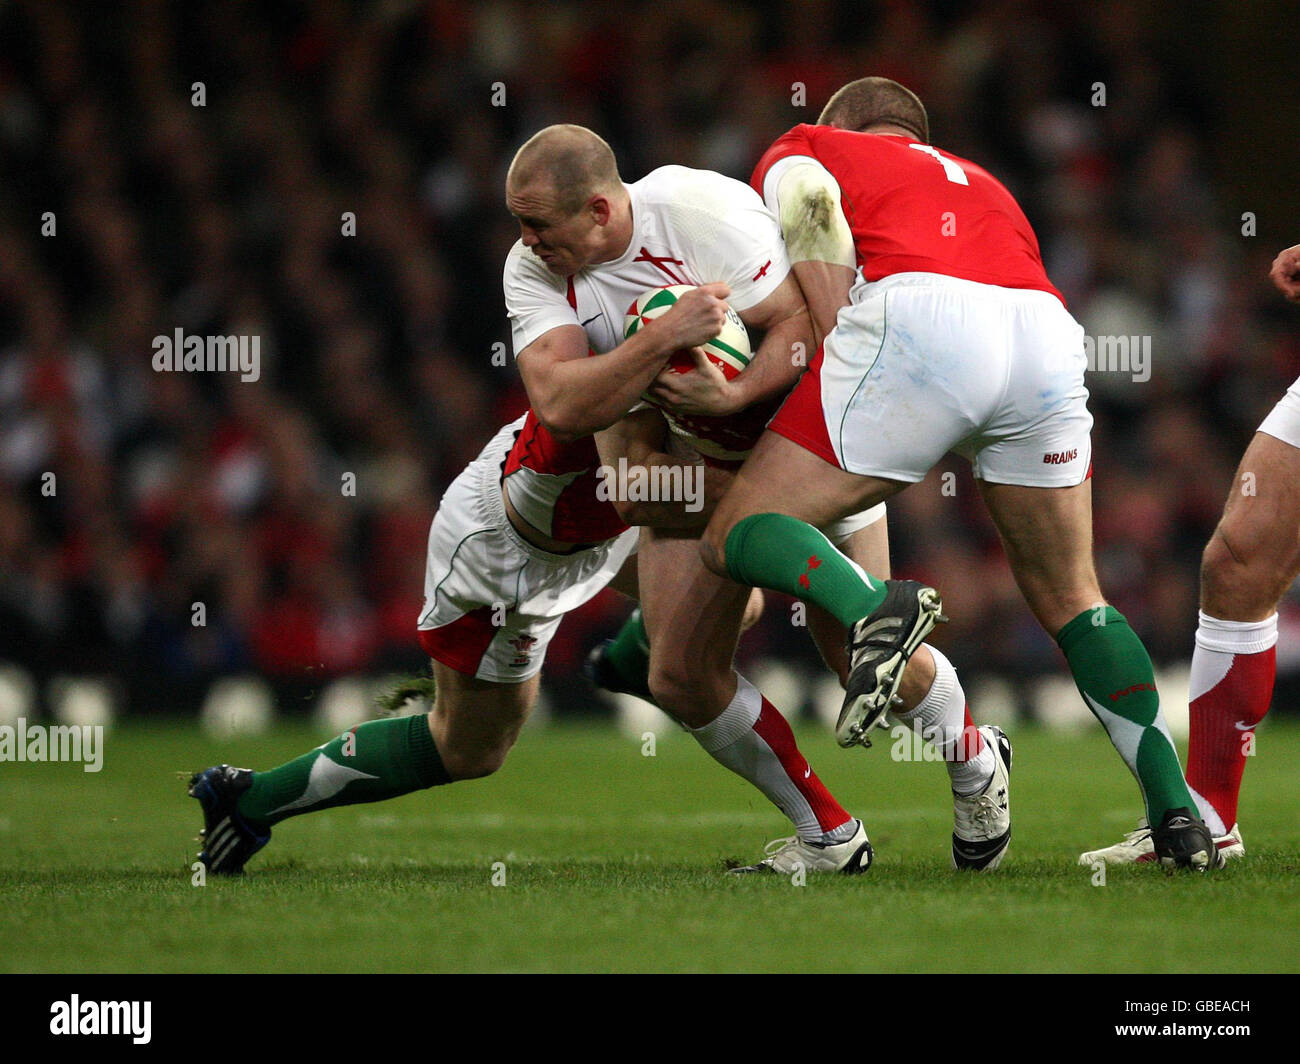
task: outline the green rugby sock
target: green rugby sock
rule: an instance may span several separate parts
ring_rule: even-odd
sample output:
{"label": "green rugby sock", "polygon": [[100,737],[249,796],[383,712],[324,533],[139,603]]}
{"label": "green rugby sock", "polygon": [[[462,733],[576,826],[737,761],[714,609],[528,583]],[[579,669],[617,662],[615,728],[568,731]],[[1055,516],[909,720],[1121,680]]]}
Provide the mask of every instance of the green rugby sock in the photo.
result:
{"label": "green rugby sock", "polygon": [[885,582],[871,576],[834,547],[820,531],[807,523],[786,515],[769,513],[747,516],[732,527],[725,544],[725,561],[728,574],[738,583],[780,591],[820,606],[833,615],[847,628],[877,608],[886,596]]}
{"label": "green rugby sock", "polygon": [[603,651],[605,665],[615,674],[619,688],[654,703],[648,684],[650,661],[650,651],[641,609],[639,607],[634,610],[613,640]]}
{"label": "green rugby sock", "polygon": [[1123,615],[1108,605],[1083,612],[1063,627],[1057,636],[1077,686],[1089,708],[1105,728],[1113,744],[1137,780],[1143,794],[1149,825],[1157,826],[1168,809],[1183,808],[1196,809],[1181,768],[1177,753],[1159,704],[1150,657]]}
{"label": "green rugby sock", "polygon": [[430,734],[427,716],[422,714],[366,722],[304,755],[268,771],[254,773],[252,786],[238,800],[238,811],[249,820],[270,826],[288,817],[336,806],[383,800],[451,781]]}

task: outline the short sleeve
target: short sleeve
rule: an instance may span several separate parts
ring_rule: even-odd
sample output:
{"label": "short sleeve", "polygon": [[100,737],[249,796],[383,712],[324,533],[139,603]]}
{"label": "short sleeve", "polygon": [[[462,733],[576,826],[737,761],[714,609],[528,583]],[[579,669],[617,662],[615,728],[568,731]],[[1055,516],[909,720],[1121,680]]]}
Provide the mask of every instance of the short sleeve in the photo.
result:
{"label": "short sleeve", "polygon": [[750,183],[755,192],[766,199],[765,186],[768,173],[775,164],[785,158],[798,155],[816,158],[812,140],[812,126],[802,124],[792,128],[775,141],[761,157],[751,177]]}
{"label": "short sleeve", "polygon": [[515,356],[552,329],[567,325],[580,325],[576,312],[566,297],[567,280],[552,274],[542,264],[534,261],[522,244],[517,242],[507,257],[503,278],[504,299],[511,326],[512,342]]}
{"label": "short sleeve", "polygon": [[790,272],[791,267],[777,220],[750,189],[737,182],[741,200],[728,211],[714,247],[721,257],[719,275],[732,289],[727,301],[739,313],[760,303],[778,287]]}
{"label": "short sleeve", "polygon": [[838,184],[833,177],[818,160],[810,156],[800,155],[787,155],[776,161],[767,171],[760,189],[766,208],[780,220],[781,212],[778,191],[782,178],[792,169],[801,165],[808,165],[813,167],[823,175],[826,184],[835,188],[838,202]]}

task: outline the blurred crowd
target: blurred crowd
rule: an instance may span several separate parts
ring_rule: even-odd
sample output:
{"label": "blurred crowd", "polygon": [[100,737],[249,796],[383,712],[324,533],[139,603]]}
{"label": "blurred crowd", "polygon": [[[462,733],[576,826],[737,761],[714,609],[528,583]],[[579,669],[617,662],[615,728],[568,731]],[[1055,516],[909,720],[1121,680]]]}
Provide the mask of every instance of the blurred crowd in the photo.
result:
{"label": "blurred crowd", "polygon": [[[1150,336],[1150,380],[1124,370],[1092,372],[1097,550],[1103,586],[1162,662],[1188,658],[1197,612],[1197,564],[1250,433],[1300,369],[1300,321],[1263,280],[1274,252],[1218,194],[1207,145],[1216,132],[1212,87],[1168,45],[1168,28],[1150,5],[1004,2],[557,2],[125,2],[114,5],[25,0],[0,6],[0,656],[35,673],[113,674],[138,710],[190,709],[214,676],[254,671],[307,693],[325,677],[422,665],[415,639],[428,526],[441,491],[498,427],[527,406],[511,357],[499,275],[516,230],[502,202],[504,173],[515,146],[556,120],[587,124],[610,139],[628,181],[670,161],[745,178],[769,141],[798,121],[813,121],[834,87],[868,72],[898,78],[928,103],[935,143],[987,166],[1019,197],[1040,237],[1049,273],[1090,335]],[[1020,676],[1058,669],[1057,651],[1021,605],[965,463],[954,460],[890,504],[896,570],[940,585],[952,620],[938,640],[965,669]],[[185,334],[259,336],[261,378],[153,370],[154,337]],[[548,682],[575,706],[588,697],[574,676],[586,648],[627,609],[609,592],[564,625],[548,660]],[[776,597],[742,653],[815,660]]]}

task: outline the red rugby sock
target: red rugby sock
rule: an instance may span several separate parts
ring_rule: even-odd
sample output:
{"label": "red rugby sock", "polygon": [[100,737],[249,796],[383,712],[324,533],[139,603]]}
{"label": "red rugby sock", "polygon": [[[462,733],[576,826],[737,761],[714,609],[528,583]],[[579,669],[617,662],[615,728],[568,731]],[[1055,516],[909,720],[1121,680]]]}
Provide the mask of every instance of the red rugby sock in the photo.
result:
{"label": "red rugby sock", "polygon": [[1215,836],[1225,835],[1237,822],[1239,793],[1247,758],[1255,754],[1255,728],[1270,707],[1276,669],[1277,614],[1261,622],[1239,622],[1219,620],[1201,612],[1191,668],[1190,685],[1190,733],[1187,780],[1207,825]]}

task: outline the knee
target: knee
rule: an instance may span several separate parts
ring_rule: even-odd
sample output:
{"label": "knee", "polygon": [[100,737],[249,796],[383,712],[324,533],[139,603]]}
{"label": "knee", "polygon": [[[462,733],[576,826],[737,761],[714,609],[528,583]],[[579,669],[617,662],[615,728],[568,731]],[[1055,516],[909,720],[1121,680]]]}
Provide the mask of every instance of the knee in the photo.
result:
{"label": "knee", "polygon": [[1217,529],[1205,548],[1202,557],[1200,573],[1202,593],[1204,597],[1212,599],[1222,597],[1239,577],[1242,567],[1229,549],[1220,532]]}
{"label": "knee", "polygon": [[721,577],[729,577],[725,559],[725,544],[730,525],[721,520],[722,514],[716,514],[709,523],[700,539],[699,550],[702,561],[708,570]]}
{"label": "knee", "polygon": [[[525,717],[526,712],[513,712],[499,720],[494,727],[483,727],[484,719],[500,708],[490,703],[452,697],[447,689],[439,689],[437,703],[429,715],[431,733],[441,762],[453,782],[481,778],[491,775],[501,768],[516,740]],[[477,714],[477,726],[467,726],[466,718]]]}
{"label": "knee", "polygon": [[727,697],[725,686],[730,670],[722,670],[722,675],[712,675],[716,670],[690,669],[682,661],[652,661],[649,676],[649,686],[657,704],[676,719],[689,727],[698,728],[712,721],[726,705]]}
{"label": "knee", "polygon": [[487,777],[500,769],[504,763],[510,748],[507,743],[495,746],[478,746],[462,749],[439,750],[444,766],[453,781],[462,781]]}
{"label": "knee", "polygon": [[897,694],[902,700],[903,710],[913,710],[928,694],[935,680],[939,665],[928,644],[922,644],[912,656],[903,673]]}
{"label": "knee", "polygon": [[1285,590],[1288,579],[1271,571],[1266,559],[1234,547],[1229,538],[1231,531],[1221,525],[1209,541],[1202,555],[1201,572],[1201,607],[1210,615],[1227,619],[1237,619],[1237,613],[1252,615],[1272,609]]}
{"label": "knee", "polygon": [[702,535],[699,539],[699,557],[703,558],[707,570],[731,580],[731,575],[727,570],[727,540],[741,516],[729,506],[729,497],[723,496]]}
{"label": "knee", "polygon": [[690,675],[678,662],[652,660],[648,676],[648,685],[657,703],[666,711],[683,720],[681,712],[688,712],[692,702],[698,698],[700,691],[699,677]]}

